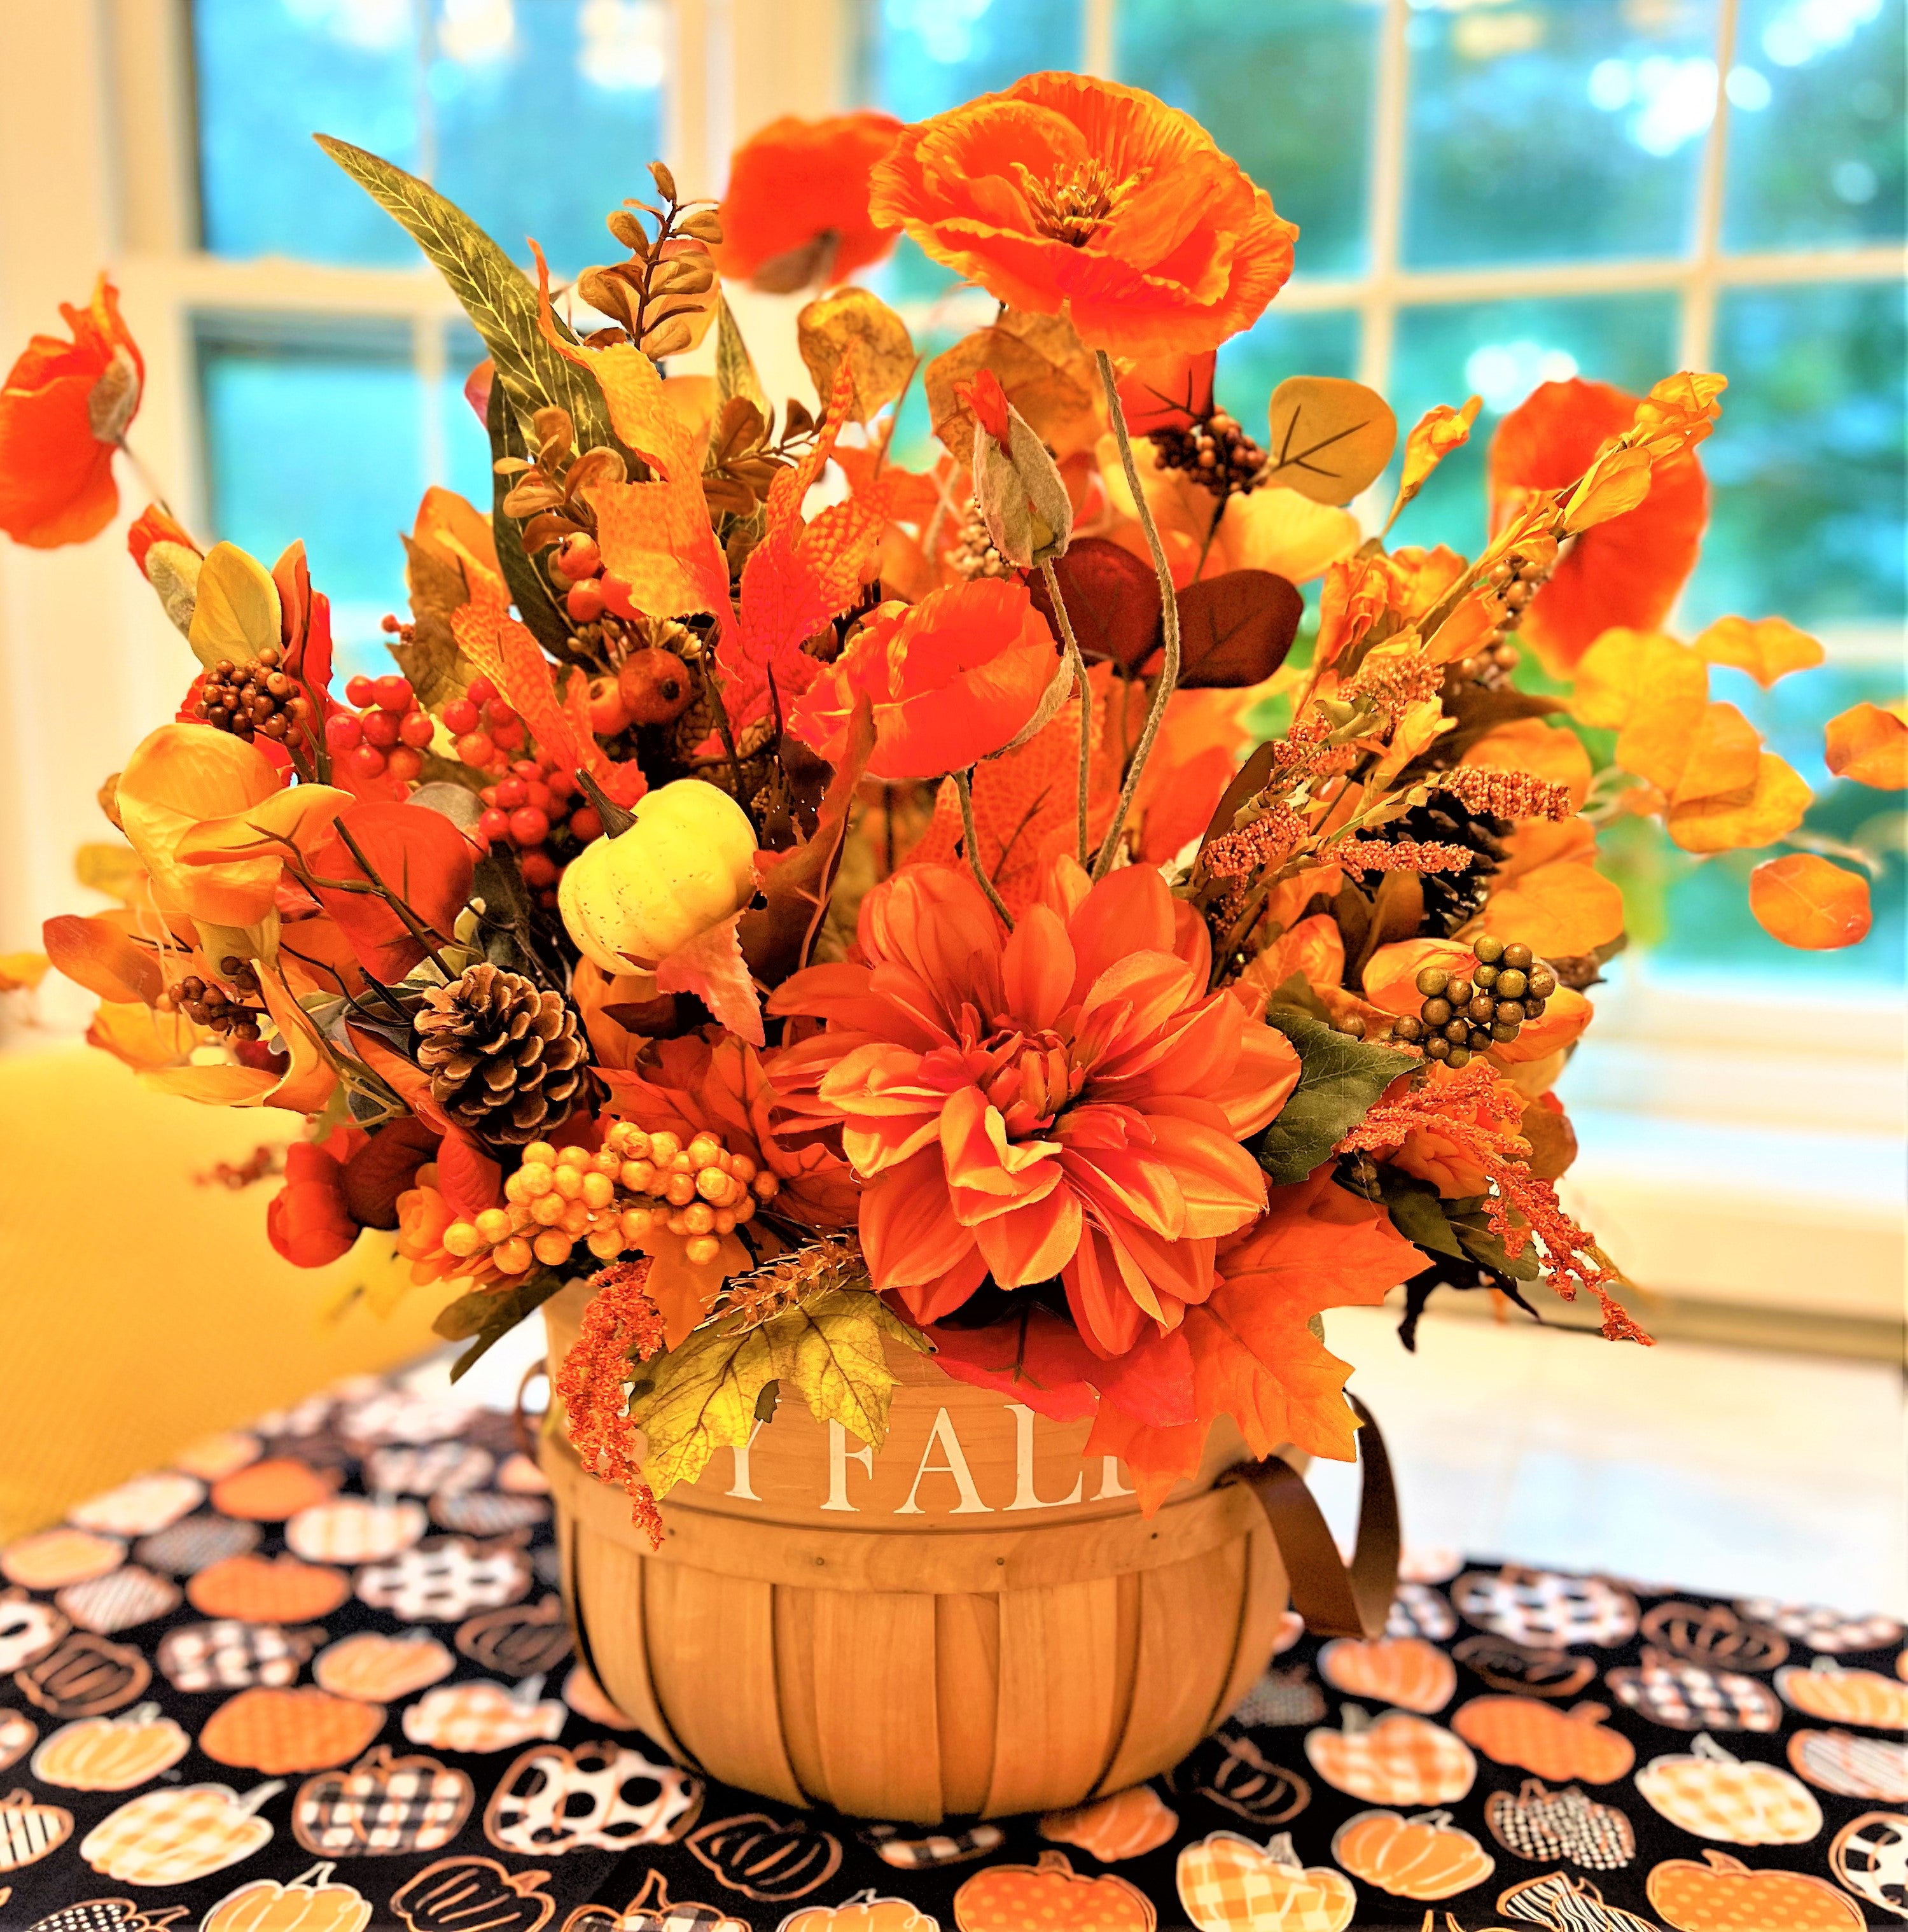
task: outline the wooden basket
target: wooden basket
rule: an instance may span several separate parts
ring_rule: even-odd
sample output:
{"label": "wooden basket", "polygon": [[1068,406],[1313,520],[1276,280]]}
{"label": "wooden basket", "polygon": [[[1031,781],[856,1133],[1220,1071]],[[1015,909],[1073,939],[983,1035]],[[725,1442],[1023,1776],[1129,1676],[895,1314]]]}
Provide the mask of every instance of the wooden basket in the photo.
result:
{"label": "wooden basket", "polygon": [[[1151,1520],[1142,1517],[1114,1459],[1080,1454],[1090,1424],[1053,1423],[1002,1396],[951,1379],[926,1358],[897,1347],[889,1438],[879,1456],[788,1402],[746,1451],[720,1450],[699,1480],[669,1493],[660,1551],[631,1526],[628,1498],[583,1472],[553,1405],[541,1452],[557,1506],[565,1595],[582,1657],[610,1698],[645,1732],[717,1780],[795,1805],[825,1802],[849,1814],[923,1823],[1068,1807],[1140,1781],[1177,1762],[1232,1708],[1266,1667],[1291,1590],[1287,1568],[1302,1569],[1328,1626],[1376,1634],[1391,1591],[1382,1575],[1346,1610],[1344,1574],[1322,1520],[1291,1466],[1272,1459],[1233,1480],[1245,1452],[1229,1424],[1216,1429],[1204,1466]],[[544,1304],[553,1371],[577,1336],[587,1294],[576,1284]],[[1370,1450],[1361,1558],[1376,1573],[1387,1567],[1370,1473],[1384,1466]]]}

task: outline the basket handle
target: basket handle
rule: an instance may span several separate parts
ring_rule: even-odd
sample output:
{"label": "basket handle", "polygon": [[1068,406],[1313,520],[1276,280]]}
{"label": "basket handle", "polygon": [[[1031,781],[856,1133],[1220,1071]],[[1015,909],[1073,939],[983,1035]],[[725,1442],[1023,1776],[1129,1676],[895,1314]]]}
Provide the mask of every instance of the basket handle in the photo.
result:
{"label": "basket handle", "polygon": [[1313,1636],[1373,1639],[1382,1634],[1397,1583],[1400,1542],[1395,1490],[1383,1438],[1371,1414],[1358,1396],[1346,1392],[1361,1424],[1361,1494],[1354,1554],[1349,1566],[1343,1562],[1322,1511],[1300,1473],[1276,1455],[1229,1470],[1218,1480],[1249,1487],[1263,1508],[1289,1576],[1292,1605]]}

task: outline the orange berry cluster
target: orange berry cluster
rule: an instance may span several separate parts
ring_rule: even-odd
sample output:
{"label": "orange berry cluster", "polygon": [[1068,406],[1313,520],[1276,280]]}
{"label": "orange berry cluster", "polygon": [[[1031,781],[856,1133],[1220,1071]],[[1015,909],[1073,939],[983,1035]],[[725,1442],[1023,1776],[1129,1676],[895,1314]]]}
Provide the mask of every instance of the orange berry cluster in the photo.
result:
{"label": "orange berry cluster", "polygon": [[687,1142],[670,1130],[650,1133],[628,1122],[613,1125],[600,1149],[530,1142],[519,1168],[504,1184],[506,1204],[450,1224],[442,1237],[445,1251],[460,1259],[484,1256],[505,1276],[525,1274],[537,1263],[555,1268],[566,1264],[580,1244],[600,1263],[609,1262],[660,1232],[684,1239],[684,1257],[693,1264],[714,1259],[720,1239],[753,1218],[759,1205],[779,1192],[779,1180],[747,1156],[728,1154],[718,1138],[705,1131]]}

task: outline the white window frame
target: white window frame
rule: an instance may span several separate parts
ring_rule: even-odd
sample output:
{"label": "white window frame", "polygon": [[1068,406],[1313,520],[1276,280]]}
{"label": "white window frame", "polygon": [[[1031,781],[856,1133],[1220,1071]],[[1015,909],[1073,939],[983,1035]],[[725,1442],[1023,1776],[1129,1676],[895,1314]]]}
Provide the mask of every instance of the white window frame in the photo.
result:
{"label": "white window frame", "polygon": [[[203,311],[394,320],[410,327],[423,399],[427,464],[441,481],[445,330],[461,313],[433,270],[223,260],[198,248],[187,0],[65,0],[59,7],[0,7],[0,341],[51,326],[58,300],[82,299],[97,264],[111,262],[148,364],[147,394],[133,440],[194,528],[206,528],[208,508],[192,318]],[[74,906],[70,854],[80,840],[110,836],[92,801],[97,782],[177,700],[182,665],[178,643],[110,535],[86,548],[38,554],[0,543],[0,817],[7,842],[0,872],[0,950],[33,943],[41,918]],[[1400,308],[1517,296],[1672,290],[1680,297],[1682,365],[1706,367],[1718,295],[1727,289],[1833,281],[1888,283],[1908,274],[1908,250],[1896,245],[1730,255],[1719,243],[1739,0],[1719,0],[1717,110],[1701,153],[1694,244],[1680,257],[1424,271],[1400,262],[1408,98],[1408,0],[1383,0],[1370,142],[1369,262],[1355,278],[1295,277],[1279,300],[1284,313],[1354,312],[1360,317],[1360,376],[1386,387]],[[737,138],[776,115],[849,106],[856,0],[669,0],[673,28],[664,148],[686,190],[717,193]],[[1898,1133],[1904,1029],[1899,999],[1865,1001],[1850,1052],[1849,1004],[1733,1001],[1726,1037],[1637,975],[1598,1030],[1598,1040],[1646,1057],[1653,1113],[1699,1119],[1724,1113],[1718,1090],[1771,1040],[1807,1040],[1832,1099],[1823,1116],[1881,1136]],[[1732,1210],[1738,1239],[1696,1252],[1667,1234],[1676,1210],[1609,1174],[1589,1188],[1658,1244],[1646,1276],[1688,1291],[1781,1300],[1790,1290],[1757,1259],[1769,1225]],[[798,393],[802,382],[786,300],[732,292],[771,394]],[[1817,1214],[1805,1202],[1783,1222],[1782,1254],[1820,1253],[1831,1276],[1849,1204]],[[1119,0],[1083,0],[1080,66],[1102,74],[1114,69]],[[1886,626],[1829,628],[1823,639],[1837,661],[1900,660],[1901,633]],[[1874,1262],[1880,1232],[1872,1214],[1862,1221],[1860,1311],[1886,1316],[1890,1291]],[[50,981],[40,1003],[49,1024],[78,1028],[91,1001]],[[144,500],[138,481],[121,475],[128,514]]]}

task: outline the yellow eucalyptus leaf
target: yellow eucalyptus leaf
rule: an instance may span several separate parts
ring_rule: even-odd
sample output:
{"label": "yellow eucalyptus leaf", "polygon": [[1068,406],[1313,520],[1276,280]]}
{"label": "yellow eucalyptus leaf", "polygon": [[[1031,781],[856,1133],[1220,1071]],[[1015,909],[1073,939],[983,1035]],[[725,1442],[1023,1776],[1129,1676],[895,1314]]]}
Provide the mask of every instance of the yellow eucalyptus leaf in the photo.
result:
{"label": "yellow eucalyptus leaf", "polygon": [[1814,798],[1809,786],[1784,760],[1766,751],[1761,754],[1754,786],[1745,800],[1734,794],[1673,806],[1664,821],[1672,840],[1682,850],[1700,854],[1762,846],[1783,836],[1800,824]]}
{"label": "yellow eucalyptus leaf", "polygon": [[800,354],[825,404],[833,392],[837,373],[845,358],[853,371],[854,398],[849,413],[854,420],[865,422],[886,404],[900,395],[908,382],[917,358],[906,325],[896,313],[867,290],[851,286],[837,290],[804,306],[796,320]]}
{"label": "yellow eucalyptus leaf", "polygon": [[1825,651],[1819,641],[1779,616],[1753,621],[1733,615],[1718,620],[1696,638],[1693,649],[1705,661],[1745,670],[1766,689],[1790,672],[1817,665],[1824,662]]}
{"label": "yellow eucalyptus leaf", "polygon": [[1616,628],[1604,632],[1577,664],[1571,701],[1573,714],[1584,724],[1621,730],[1638,713],[1661,704],[1698,706],[1708,700],[1708,674],[1703,656],[1666,633]]}
{"label": "yellow eucalyptus leaf", "polygon": [[32,950],[0,954],[0,993],[36,988],[50,968],[51,962],[46,954]]}
{"label": "yellow eucalyptus leaf", "polygon": [[1272,397],[1269,410],[1269,439],[1262,480],[1295,490],[1317,503],[1346,504],[1382,472],[1397,443],[1397,422],[1391,408],[1375,391],[1348,379],[1298,375],[1281,382]]}
{"label": "yellow eucalyptus leaf", "polygon": [[207,554],[199,573],[196,602],[188,640],[201,665],[209,670],[222,660],[240,665],[253,661],[265,647],[278,646],[281,640],[281,605],[277,589],[268,569],[235,544],[220,542]]}
{"label": "yellow eucalyptus leaf", "polygon": [[145,874],[138,856],[130,846],[103,842],[82,844],[75,852],[75,877],[79,884],[127,904],[139,896]]}

